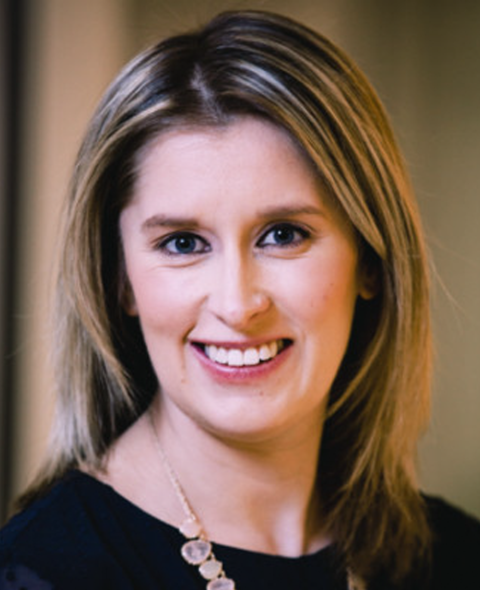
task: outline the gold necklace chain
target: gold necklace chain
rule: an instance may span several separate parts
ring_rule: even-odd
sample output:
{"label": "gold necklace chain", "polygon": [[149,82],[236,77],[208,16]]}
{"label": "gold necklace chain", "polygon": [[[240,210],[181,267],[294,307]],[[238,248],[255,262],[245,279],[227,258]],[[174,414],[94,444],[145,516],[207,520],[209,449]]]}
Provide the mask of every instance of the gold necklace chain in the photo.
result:
{"label": "gold necklace chain", "polygon": [[[181,554],[184,560],[190,565],[197,566],[200,574],[207,581],[206,590],[235,590],[235,582],[226,576],[222,562],[218,561],[213,552],[212,544],[208,539],[198,518],[190,503],[168,458],[161,444],[155,427],[153,413],[150,408],[148,414],[154,440],[155,446],[160,456],[170,482],[181,505],[185,516],[184,520],[179,528],[180,533],[188,540],[181,546]],[[348,590],[366,590],[365,584],[348,570],[347,577]]]}
{"label": "gold necklace chain", "polygon": [[188,540],[181,546],[181,555],[188,564],[198,567],[199,574],[207,581],[206,590],[235,590],[235,582],[226,576],[221,562],[217,560],[213,552],[212,544],[208,539],[199,520],[187,498],[176,474],[168,459],[159,439],[154,423],[152,411],[148,411],[156,448],[161,458],[172,486],[184,512],[185,519],[179,528],[180,533]]}

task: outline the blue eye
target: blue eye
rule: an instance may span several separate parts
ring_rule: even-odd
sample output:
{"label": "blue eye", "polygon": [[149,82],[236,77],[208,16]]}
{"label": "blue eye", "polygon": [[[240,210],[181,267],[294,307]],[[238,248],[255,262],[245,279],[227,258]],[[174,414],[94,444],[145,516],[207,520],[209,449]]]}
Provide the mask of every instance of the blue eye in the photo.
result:
{"label": "blue eye", "polygon": [[187,232],[181,232],[170,236],[161,242],[158,249],[164,250],[170,255],[179,255],[200,254],[209,251],[209,246],[207,242],[198,236]]}
{"label": "blue eye", "polygon": [[293,224],[287,223],[280,223],[269,229],[261,238],[258,245],[262,247],[269,246],[288,247],[298,245],[304,242],[309,236],[309,232]]}

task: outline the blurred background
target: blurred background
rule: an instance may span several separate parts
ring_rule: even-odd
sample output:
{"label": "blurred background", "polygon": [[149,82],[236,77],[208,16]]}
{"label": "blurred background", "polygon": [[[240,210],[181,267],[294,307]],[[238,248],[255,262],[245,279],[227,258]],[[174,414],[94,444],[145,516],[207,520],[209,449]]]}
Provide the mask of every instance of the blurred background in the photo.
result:
{"label": "blurred background", "polygon": [[366,72],[386,106],[406,157],[421,206],[434,268],[433,310],[436,341],[436,362],[432,425],[421,444],[420,469],[423,490],[442,496],[480,517],[480,46],[480,2],[470,0],[248,0],[3,0],[0,7],[0,316],[0,522],[10,498],[24,486],[37,467],[45,445],[52,409],[51,376],[48,359],[49,328],[47,322],[53,260],[55,256],[58,214],[81,135],[101,93],[120,67],[133,55],[162,36],[172,34],[201,23],[223,9],[260,8],[290,15],[321,31],[346,49]]}

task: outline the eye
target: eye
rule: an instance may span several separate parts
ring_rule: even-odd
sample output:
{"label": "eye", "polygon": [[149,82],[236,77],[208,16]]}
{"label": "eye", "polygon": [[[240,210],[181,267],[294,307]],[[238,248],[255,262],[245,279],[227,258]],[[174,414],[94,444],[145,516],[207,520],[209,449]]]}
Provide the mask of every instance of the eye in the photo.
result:
{"label": "eye", "polygon": [[267,232],[263,234],[258,243],[259,247],[269,247],[273,246],[282,247],[289,247],[302,244],[311,235],[308,231],[294,224],[288,223],[280,223],[270,228]]}
{"label": "eye", "polygon": [[209,251],[211,246],[202,238],[194,234],[187,232],[179,232],[169,236],[160,243],[157,248],[165,252],[169,255],[182,255],[201,254]]}

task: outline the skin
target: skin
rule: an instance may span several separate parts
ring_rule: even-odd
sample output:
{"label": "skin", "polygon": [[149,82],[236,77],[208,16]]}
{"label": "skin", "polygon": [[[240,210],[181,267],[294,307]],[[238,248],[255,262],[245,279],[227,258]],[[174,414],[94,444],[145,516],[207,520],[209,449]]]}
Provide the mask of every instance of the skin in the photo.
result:
{"label": "skin", "polygon": [[[201,507],[200,517],[214,541],[260,551],[296,555],[316,550],[330,541],[321,524],[321,511],[315,491],[316,466],[328,393],[347,346],[357,297],[371,297],[359,266],[353,231],[328,202],[309,164],[282,130],[259,119],[244,117],[220,129],[193,129],[164,133],[146,150],[139,164],[139,176],[132,199],[120,216],[120,226],[129,284],[124,309],[139,318],[150,357],[161,387],[153,405],[155,429],[193,506]],[[155,450],[149,422],[143,417],[114,445],[104,479],[147,511],[177,526],[183,516]],[[208,357],[205,347],[213,344],[224,350],[256,350],[277,341],[281,352],[267,362],[243,366],[221,364]],[[219,497],[214,490],[227,491]]]}

